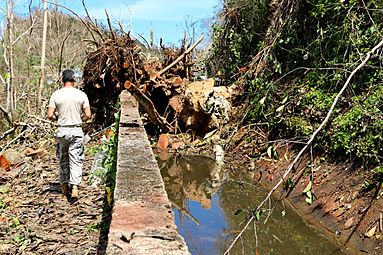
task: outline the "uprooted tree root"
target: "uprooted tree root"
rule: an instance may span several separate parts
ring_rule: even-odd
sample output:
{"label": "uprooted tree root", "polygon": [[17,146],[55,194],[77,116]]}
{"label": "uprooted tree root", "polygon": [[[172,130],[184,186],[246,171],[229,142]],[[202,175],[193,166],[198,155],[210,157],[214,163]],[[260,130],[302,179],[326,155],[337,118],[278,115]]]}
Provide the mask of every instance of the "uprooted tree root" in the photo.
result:
{"label": "uprooted tree root", "polygon": [[177,127],[171,124],[172,122],[177,123],[177,116],[175,107],[169,107],[169,103],[171,99],[184,94],[185,88],[185,84],[190,76],[192,63],[188,56],[191,51],[204,38],[200,38],[192,47],[186,47],[186,40],[183,46],[178,50],[173,50],[162,46],[160,54],[161,60],[159,57],[146,59],[146,54],[150,55],[152,49],[147,49],[137,41],[132,39],[128,33],[123,33],[118,36],[114,31],[108,39],[104,39],[97,43],[97,49],[89,53],[84,70],[84,90],[89,97],[91,106],[96,114],[95,119],[96,123],[102,125],[110,124],[113,120],[113,113],[118,112],[118,98],[122,90],[128,89],[142,106],[142,108],[148,115],[149,120],[157,125],[164,132],[174,131]]}

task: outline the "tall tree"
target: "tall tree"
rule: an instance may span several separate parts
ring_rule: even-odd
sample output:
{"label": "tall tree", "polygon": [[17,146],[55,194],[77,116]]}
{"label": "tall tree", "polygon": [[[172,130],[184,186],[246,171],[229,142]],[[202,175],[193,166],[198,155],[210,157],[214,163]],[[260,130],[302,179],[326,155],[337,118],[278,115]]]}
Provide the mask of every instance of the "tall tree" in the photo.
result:
{"label": "tall tree", "polygon": [[43,93],[45,78],[45,64],[46,44],[47,31],[48,19],[48,3],[46,0],[42,0],[44,5],[44,9],[43,28],[42,49],[41,58],[41,74],[39,86],[38,95],[38,105],[37,109],[41,109],[41,115],[43,115],[45,111],[44,107],[42,107],[42,101]]}
{"label": "tall tree", "polygon": [[8,53],[8,59],[7,59],[6,55],[4,55],[7,68],[7,77],[6,75],[7,81],[7,111],[11,118],[11,120],[14,114],[15,105],[14,90],[14,79],[13,54],[14,56],[13,49],[13,32],[14,8],[14,4],[13,0],[6,0],[7,22],[7,29],[6,27],[8,46],[7,44],[6,50]]}

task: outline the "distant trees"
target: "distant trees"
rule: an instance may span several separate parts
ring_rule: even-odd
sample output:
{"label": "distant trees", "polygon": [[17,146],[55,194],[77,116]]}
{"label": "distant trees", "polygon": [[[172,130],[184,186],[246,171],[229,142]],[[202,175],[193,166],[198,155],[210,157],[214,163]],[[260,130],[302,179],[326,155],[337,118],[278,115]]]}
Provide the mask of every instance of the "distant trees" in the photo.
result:
{"label": "distant trees", "polygon": [[[45,65],[46,45],[47,32],[48,18],[48,4],[46,0],[43,0],[44,5],[43,10],[43,27],[42,36],[41,57],[41,64],[40,62],[41,68],[41,73],[37,98],[37,109],[40,105],[41,106],[41,102],[43,94],[44,85],[45,77]],[[41,107],[41,113],[42,115],[44,112],[44,107]]]}
{"label": "distant trees", "polygon": [[37,115],[44,114],[47,104],[47,100],[52,91],[59,87],[59,74],[63,68],[82,67],[88,45],[86,41],[90,36],[86,27],[76,18],[64,12],[56,5],[48,5],[48,1],[43,1],[46,8],[39,6],[34,6],[30,0],[27,15],[15,13],[15,4],[13,0],[5,0],[5,6],[0,6],[0,12],[4,13],[7,18],[1,33],[1,44],[0,51],[1,55],[0,76],[0,111],[6,118],[0,118],[0,132],[7,128],[12,122],[24,118],[29,115]]}

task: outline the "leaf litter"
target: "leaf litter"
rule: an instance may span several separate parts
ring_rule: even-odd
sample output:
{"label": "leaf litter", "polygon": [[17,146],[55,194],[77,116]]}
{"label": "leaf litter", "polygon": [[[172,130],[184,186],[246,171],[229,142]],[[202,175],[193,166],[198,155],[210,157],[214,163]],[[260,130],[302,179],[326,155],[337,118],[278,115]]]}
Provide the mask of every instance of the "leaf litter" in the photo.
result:
{"label": "leaf litter", "polygon": [[[69,200],[60,193],[59,172],[59,167],[54,151],[54,145],[46,147],[47,152],[38,158],[31,158],[25,157],[22,164],[18,164],[0,177],[0,254],[96,254],[98,249],[102,219],[105,190],[103,186],[89,186],[88,181],[90,170],[94,156],[87,154],[84,164],[83,179],[80,188],[80,199],[75,202]],[[85,146],[95,146],[89,144]]]}

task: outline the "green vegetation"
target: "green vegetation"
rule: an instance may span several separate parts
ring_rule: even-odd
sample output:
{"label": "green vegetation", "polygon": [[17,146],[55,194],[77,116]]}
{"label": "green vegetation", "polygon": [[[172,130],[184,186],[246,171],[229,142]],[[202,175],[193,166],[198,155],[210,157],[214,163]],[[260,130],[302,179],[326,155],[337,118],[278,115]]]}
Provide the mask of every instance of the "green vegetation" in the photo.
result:
{"label": "green vegetation", "polygon": [[106,184],[105,188],[106,192],[108,205],[112,205],[114,186],[115,188],[116,169],[117,157],[118,135],[119,117],[119,113],[116,113],[114,117],[115,117],[115,125],[111,126],[111,130],[112,136],[108,139],[101,139],[100,144],[93,147],[89,149],[89,153],[91,153],[94,155],[98,154],[102,157],[101,162],[101,166],[96,166],[95,169],[92,169],[92,172],[89,177],[89,185],[98,180],[102,183]]}
{"label": "green vegetation", "polygon": [[[246,116],[247,122],[268,122],[271,129],[271,138],[309,137],[324,119],[336,95],[348,77],[369,51],[382,39],[383,27],[382,0],[362,1],[337,1],[333,0],[291,1],[293,10],[289,14],[286,1],[266,5],[264,1],[249,1],[250,8],[242,8],[244,1],[226,0],[224,8],[213,30],[213,48],[208,60],[225,73],[226,82],[236,82],[245,86],[248,105]],[[356,157],[372,168],[382,163],[383,149],[383,79],[382,58],[380,53],[369,60],[368,64],[355,75],[348,88],[339,102],[329,123],[317,138],[316,148],[325,150],[332,153],[334,157],[343,156]],[[239,73],[235,70],[248,63],[246,73]],[[260,68],[263,72],[256,73],[256,68]],[[265,51],[266,45],[271,51]]]}
{"label": "green vegetation", "polygon": [[226,79],[233,80],[233,74],[238,72],[238,68],[242,67],[246,63],[251,60],[251,56],[256,53],[266,28],[267,20],[267,1],[261,0],[226,0],[224,10],[217,18],[216,24],[212,26],[213,31],[212,38],[212,49],[205,63],[211,74],[221,76]]}
{"label": "green vegetation", "polygon": [[[12,77],[16,100],[15,104],[14,121],[26,121],[26,116],[31,115],[40,115],[41,108],[45,108],[47,105],[37,106],[37,96],[41,73],[42,27],[42,20],[43,14],[41,8],[32,8],[28,15],[15,13],[12,29],[12,38],[17,41],[12,43],[13,53],[11,57],[8,51],[5,55],[3,49],[10,49],[10,43],[8,37],[7,21],[4,25],[4,30],[2,36],[5,48],[0,45],[0,74],[2,78],[0,81],[2,88],[0,95],[1,105],[6,110],[7,96],[4,80],[11,75],[6,69],[5,60],[3,56],[6,56],[8,63],[12,57],[13,62],[13,72]],[[65,68],[82,68],[88,46],[86,39],[90,38],[90,34],[81,21],[67,14],[57,10],[51,10],[49,17],[49,32],[47,33],[46,46],[45,74],[43,96],[44,100],[48,100],[53,91],[61,86],[58,74]],[[4,132],[10,128],[9,124],[1,112],[0,125],[0,133]]]}
{"label": "green vegetation", "polygon": [[106,157],[104,159],[102,163],[103,166],[107,171],[106,189],[107,199],[108,205],[111,205],[113,200],[113,194],[115,186],[116,175],[117,159],[118,134],[118,129],[120,117],[119,113],[115,113],[115,122],[116,124],[112,127],[113,129],[113,134],[109,140],[107,148],[108,153]]}

